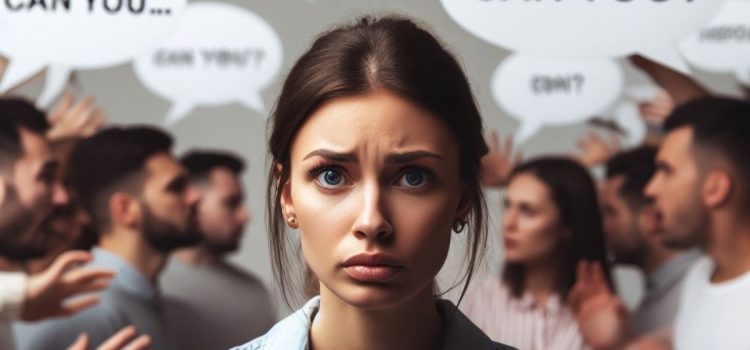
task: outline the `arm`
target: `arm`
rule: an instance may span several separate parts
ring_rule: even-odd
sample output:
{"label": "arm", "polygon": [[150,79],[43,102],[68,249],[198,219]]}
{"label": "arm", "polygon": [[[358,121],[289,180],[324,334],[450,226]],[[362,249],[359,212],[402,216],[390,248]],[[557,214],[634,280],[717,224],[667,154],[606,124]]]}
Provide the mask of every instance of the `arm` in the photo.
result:
{"label": "arm", "polygon": [[646,74],[657,84],[667,91],[677,105],[679,105],[696,98],[711,95],[710,91],[705,88],[692,78],[646,58],[638,55],[630,56],[631,63]]}

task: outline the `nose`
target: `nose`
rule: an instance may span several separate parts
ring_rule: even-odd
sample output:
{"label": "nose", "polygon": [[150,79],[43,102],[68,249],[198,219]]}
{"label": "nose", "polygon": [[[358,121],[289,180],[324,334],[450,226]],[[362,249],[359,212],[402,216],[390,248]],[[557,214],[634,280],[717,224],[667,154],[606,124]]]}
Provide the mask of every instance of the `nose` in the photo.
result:
{"label": "nose", "polygon": [[645,197],[654,199],[655,198],[660,184],[660,180],[658,174],[655,174],[649,181],[644,189],[644,193],[643,193]]}
{"label": "nose", "polygon": [[245,225],[250,222],[251,216],[250,211],[243,205],[238,209],[237,218],[237,219],[241,225]]}
{"label": "nose", "polygon": [[359,238],[371,240],[387,238],[392,235],[393,229],[391,225],[388,221],[383,212],[383,204],[382,191],[376,183],[365,184],[362,194],[362,203],[361,210],[354,224],[353,229],[354,234]]}
{"label": "nose", "polygon": [[66,205],[70,203],[70,197],[68,192],[62,184],[61,182],[57,181],[53,184],[52,203],[55,206],[62,206]]}
{"label": "nose", "polygon": [[503,213],[503,231],[504,233],[511,232],[515,230],[517,226],[517,217],[516,213],[512,210],[510,209],[506,209]]}
{"label": "nose", "polygon": [[186,189],[185,194],[185,202],[189,208],[190,207],[197,205],[201,198],[201,194],[197,187],[193,185],[189,185]]}

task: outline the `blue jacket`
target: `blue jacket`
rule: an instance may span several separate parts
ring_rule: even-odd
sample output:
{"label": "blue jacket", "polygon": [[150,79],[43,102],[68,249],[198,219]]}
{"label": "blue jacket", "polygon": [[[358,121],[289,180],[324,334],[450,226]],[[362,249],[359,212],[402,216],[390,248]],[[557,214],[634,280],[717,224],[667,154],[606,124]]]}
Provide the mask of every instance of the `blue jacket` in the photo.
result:
{"label": "blue jacket", "polygon": [[[231,350],[309,350],[308,336],[313,319],[320,306],[320,297],[318,296],[307,302],[302,308],[278,323],[264,335],[243,345],[234,348]],[[494,342],[460,312],[450,301],[442,300],[437,300],[436,304],[441,315],[450,317],[444,325],[445,334],[441,350],[461,350],[465,349],[480,350],[501,350],[513,348]]]}

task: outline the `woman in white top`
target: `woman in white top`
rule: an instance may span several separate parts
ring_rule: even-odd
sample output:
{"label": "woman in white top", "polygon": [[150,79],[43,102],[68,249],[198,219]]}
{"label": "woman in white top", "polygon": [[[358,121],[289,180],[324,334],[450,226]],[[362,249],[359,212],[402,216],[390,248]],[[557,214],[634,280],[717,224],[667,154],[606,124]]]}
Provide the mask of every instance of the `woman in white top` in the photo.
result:
{"label": "woman in white top", "polygon": [[588,348],[579,327],[575,313],[566,300],[576,281],[577,266],[582,262],[581,268],[601,269],[610,287],[612,286],[605,250],[604,239],[595,185],[587,170],[573,160],[548,157],[530,161],[517,167],[511,175],[504,204],[503,223],[504,264],[501,276],[486,279],[478,289],[468,294],[466,303],[462,307],[469,318],[494,340],[522,349],[535,350],[578,349]]}
{"label": "woman in white top", "polygon": [[299,237],[304,261],[319,284],[320,296],[309,301],[301,310],[275,325],[267,334],[244,345],[239,349],[389,349],[506,349],[490,340],[449,302],[435,298],[435,277],[445,261],[453,233],[468,235],[467,283],[486,241],[486,221],[484,199],[478,179],[481,158],[487,152],[480,116],[466,78],[455,58],[428,32],[408,19],[386,17],[377,19],[365,18],[322,34],[296,63],[288,76],[272,116],[272,130],[269,146],[273,166],[269,174],[268,209],[272,256],[277,282],[284,293],[290,290],[290,241]]}

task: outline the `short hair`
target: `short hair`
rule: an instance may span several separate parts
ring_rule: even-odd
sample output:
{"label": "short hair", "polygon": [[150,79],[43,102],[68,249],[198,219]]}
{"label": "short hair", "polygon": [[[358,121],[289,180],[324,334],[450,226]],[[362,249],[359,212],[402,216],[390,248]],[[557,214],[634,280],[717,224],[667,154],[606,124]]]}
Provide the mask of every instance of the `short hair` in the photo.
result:
{"label": "short hair", "polygon": [[628,204],[632,209],[640,209],[645,205],[651,203],[651,199],[643,193],[648,183],[656,171],[655,161],[657,150],[655,147],[647,146],[642,146],[637,148],[618,154],[611,158],[606,164],[606,178],[609,179],[619,176],[624,176],[624,181],[619,190],[619,194]]}
{"label": "short hair", "polygon": [[750,103],[742,100],[718,97],[707,97],[692,100],[676,108],[666,121],[664,127],[665,131],[669,132],[682,127],[691,127],[693,132],[693,149],[719,154],[730,163],[733,173],[733,180],[737,182],[741,191],[740,198],[746,212],[750,211],[750,162],[747,157],[750,150]]}
{"label": "short hair", "polygon": [[50,127],[46,117],[45,113],[36,108],[32,103],[20,98],[0,98],[0,170],[6,171],[11,170],[15,161],[23,154],[20,136],[19,129],[24,128],[32,132],[43,136]]}
{"label": "short hair", "polygon": [[169,153],[173,142],[171,136],[160,130],[152,127],[139,126],[135,127],[114,127],[102,130],[90,138],[83,140],[76,145],[70,157],[70,166],[67,181],[77,193],[84,208],[90,213],[97,228],[102,231],[109,227],[110,223],[107,203],[111,195],[118,191],[134,192],[134,185],[138,187],[137,192],[141,189],[142,181],[133,183],[134,176],[142,174],[145,163],[151,156],[161,153]]}
{"label": "short hair", "polygon": [[235,154],[226,151],[210,150],[193,150],[184,155],[180,160],[181,164],[185,167],[192,181],[201,181],[205,180],[209,177],[212,170],[222,167],[228,169],[236,176],[243,172],[245,165],[243,160]]}

